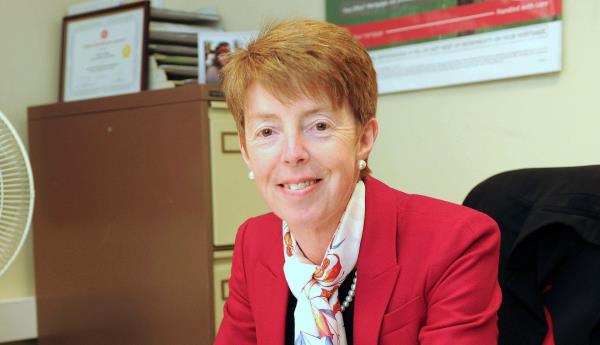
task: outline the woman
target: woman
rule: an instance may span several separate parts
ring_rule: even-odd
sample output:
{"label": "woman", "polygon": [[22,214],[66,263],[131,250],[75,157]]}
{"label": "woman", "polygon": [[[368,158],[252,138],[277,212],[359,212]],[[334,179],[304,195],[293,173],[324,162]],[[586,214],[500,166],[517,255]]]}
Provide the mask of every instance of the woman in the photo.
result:
{"label": "woman", "polygon": [[235,52],[223,70],[225,95],[237,123],[243,157],[261,194],[273,212],[247,220],[237,231],[230,284],[230,292],[215,344],[427,344],[489,345],[497,342],[496,314],[501,298],[497,280],[499,236],[496,224],[485,215],[463,207],[421,196],[402,193],[371,177],[366,163],[379,131],[375,115],[377,96],[376,75],[368,54],[347,31],[334,25],[310,20],[293,20],[280,23],[266,30],[244,50]]}

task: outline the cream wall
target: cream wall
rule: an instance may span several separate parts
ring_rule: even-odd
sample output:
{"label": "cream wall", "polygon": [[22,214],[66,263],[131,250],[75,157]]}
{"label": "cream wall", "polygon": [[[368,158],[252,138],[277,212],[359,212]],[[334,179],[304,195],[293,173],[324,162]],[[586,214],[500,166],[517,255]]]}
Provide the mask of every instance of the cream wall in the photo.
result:
{"label": "cream wall", "polygon": [[600,164],[600,122],[598,77],[600,72],[600,3],[596,0],[563,1],[564,8],[563,37],[563,69],[561,73],[386,96],[380,98],[378,114],[382,130],[372,161],[376,175],[395,186],[410,192],[427,194],[460,203],[474,185],[493,174],[507,170],[526,167]]}
{"label": "cream wall", "polygon": [[[27,145],[27,106],[55,102],[58,94],[59,58],[61,21],[68,4],[76,2],[75,0],[0,0],[0,109],[9,119],[16,128],[25,144]],[[35,295],[31,235],[11,267],[0,279],[0,302],[5,299],[30,296]]]}
{"label": "cream wall", "polygon": [[255,0],[251,1],[235,0],[163,0],[164,6],[179,9],[194,9],[206,7],[214,7],[222,17],[222,23],[225,29],[229,31],[246,30],[257,30],[263,24],[275,19],[295,17],[325,20],[325,1],[321,0],[306,0],[302,1],[280,0]]}
{"label": "cream wall", "polygon": [[[596,108],[600,93],[595,83],[600,71],[600,3],[596,0],[564,1],[564,69],[557,74],[390,95],[380,97],[378,115],[381,126],[381,132],[370,162],[376,175],[391,185],[409,192],[426,194],[459,202],[476,183],[497,172],[522,167],[591,164],[600,162],[600,113]],[[28,105],[54,102],[57,94],[60,36],[60,21],[70,0],[0,0],[0,107],[10,118],[26,142],[26,109]],[[292,1],[268,0],[253,1],[231,0],[164,0],[165,6],[184,9],[214,5],[222,15],[227,30],[253,30],[270,19],[294,16],[324,19],[324,0]],[[13,266],[0,280],[0,299],[34,295],[32,249],[29,241]]]}
{"label": "cream wall", "polygon": [[[381,131],[370,161],[375,175],[394,187],[413,193],[425,194],[460,203],[471,188],[484,179],[498,172],[525,167],[600,164],[600,112],[596,108],[600,94],[595,77],[600,77],[600,5],[597,0],[563,0],[564,14],[564,65],[561,73],[382,96],[379,101],[378,115]],[[255,1],[212,0],[208,1],[164,0],[166,6],[189,9],[206,6],[216,7],[222,15],[226,30],[246,30],[255,29],[272,18],[298,17],[325,19],[324,1],[309,0],[304,2],[267,0]]]}

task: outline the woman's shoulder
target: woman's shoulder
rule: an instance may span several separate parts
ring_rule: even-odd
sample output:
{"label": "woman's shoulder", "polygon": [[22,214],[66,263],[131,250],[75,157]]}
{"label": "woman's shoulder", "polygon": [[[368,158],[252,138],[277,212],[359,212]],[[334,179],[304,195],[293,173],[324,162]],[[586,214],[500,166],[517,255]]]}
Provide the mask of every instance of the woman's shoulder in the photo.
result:
{"label": "woman's shoulder", "polygon": [[[395,199],[395,209],[390,212],[395,212],[396,222],[396,239],[398,262],[413,262],[417,257],[420,263],[417,268],[430,267],[425,269],[434,276],[439,276],[444,273],[445,268],[449,266],[461,256],[474,251],[482,255],[486,253],[497,253],[499,249],[500,233],[497,225],[493,219],[478,211],[456,204],[427,196],[405,193],[386,186],[389,190],[383,194],[389,193],[386,199],[390,200],[391,194]],[[423,253],[435,253],[435,255],[423,255]]]}
{"label": "woman's shoulder", "polygon": [[449,202],[421,195],[407,195],[403,211],[398,213],[397,239],[400,246],[404,245],[415,248],[421,253],[426,252],[439,253],[430,257],[431,262],[434,266],[443,268],[470,250],[474,250],[481,253],[488,252],[495,252],[499,249],[500,237],[499,228],[494,220],[485,214],[466,207]]}
{"label": "woman's shoulder", "polygon": [[409,215],[421,216],[439,222],[453,222],[460,221],[467,218],[489,218],[487,215],[475,210],[455,203],[428,196],[416,194],[405,194],[403,198],[401,198],[399,205],[402,210]]}
{"label": "woman's shoulder", "polygon": [[278,254],[283,253],[282,238],[282,229],[281,220],[272,213],[269,213],[258,216],[249,218],[238,227],[233,252],[234,261],[238,261],[250,265],[259,262],[268,263],[277,262],[283,260],[283,256]]}
{"label": "woman's shoulder", "polygon": [[374,203],[395,203],[398,211],[406,216],[411,216],[429,219],[436,222],[441,221],[445,223],[446,221],[453,222],[461,219],[473,217],[478,218],[490,218],[480,212],[458,204],[428,196],[417,194],[409,194],[389,186],[373,177],[367,177],[365,180],[367,191],[367,195],[371,195]]}
{"label": "woman's shoulder", "polygon": [[278,228],[281,232],[281,226],[282,222],[280,218],[276,216],[273,212],[269,212],[264,214],[248,218],[242,225],[241,227],[244,227],[248,229],[247,231],[260,231],[260,229],[264,229],[266,227],[267,229],[274,228]]}
{"label": "woman's shoulder", "polygon": [[281,219],[272,212],[249,218],[239,226],[236,236],[236,246],[244,242],[244,247],[255,248],[261,248],[275,242],[281,243],[282,239],[282,223]]}
{"label": "woman's shoulder", "polygon": [[441,236],[445,237],[454,233],[462,233],[462,237],[465,237],[465,231],[475,236],[483,231],[493,232],[497,231],[497,225],[490,217],[480,212],[464,206],[432,197],[416,194],[409,194],[395,189],[371,177],[367,183],[367,188],[371,187],[374,203],[395,203],[398,223],[399,231],[409,232],[413,229],[426,237],[433,236]]}

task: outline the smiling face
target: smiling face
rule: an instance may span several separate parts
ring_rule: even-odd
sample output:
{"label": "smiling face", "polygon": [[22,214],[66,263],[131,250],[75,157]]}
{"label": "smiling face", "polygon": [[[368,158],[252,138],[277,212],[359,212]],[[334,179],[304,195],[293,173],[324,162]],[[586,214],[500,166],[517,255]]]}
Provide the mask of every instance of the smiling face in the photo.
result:
{"label": "smiling face", "polygon": [[287,222],[293,228],[330,229],[337,226],[359,178],[358,160],[367,158],[377,134],[377,121],[373,118],[359,131],[354,117],[346,105],[339,109],[334,109],[329,102],[317,101],[303,96],[290,103],[282,103],[258,84],[253,84],[247,91],[247,103],[245,111],[245,146],[242,152],[247,165],[255,173],[255,181],[262,196],[275,214]]}

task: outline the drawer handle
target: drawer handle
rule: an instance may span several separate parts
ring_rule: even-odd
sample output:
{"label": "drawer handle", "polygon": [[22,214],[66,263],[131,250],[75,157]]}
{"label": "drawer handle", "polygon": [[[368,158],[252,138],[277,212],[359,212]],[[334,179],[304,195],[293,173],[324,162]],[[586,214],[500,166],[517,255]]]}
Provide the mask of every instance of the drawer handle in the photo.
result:
{"label": "drawer handle", "polygon": [[236,132],[221,132],[221,149],[222,153],[241,153],[238,143],[238,139],[237,134]]}
{"label": "drawer handle", "polygon": [[221,282],[221,298],[224,303],[228,297],[229,291],[228,285],[229,279],[222,279]]}

